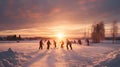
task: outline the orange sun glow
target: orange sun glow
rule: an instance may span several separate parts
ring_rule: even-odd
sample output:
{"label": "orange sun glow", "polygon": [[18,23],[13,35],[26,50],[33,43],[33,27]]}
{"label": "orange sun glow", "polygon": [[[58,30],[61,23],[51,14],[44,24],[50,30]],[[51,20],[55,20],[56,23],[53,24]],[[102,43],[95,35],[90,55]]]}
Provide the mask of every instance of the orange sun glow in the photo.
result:
{"label": "orange sun glow", "polygon": [[60,40],[64,39],[65,35],[63,33],[59,33],[55,36]]}

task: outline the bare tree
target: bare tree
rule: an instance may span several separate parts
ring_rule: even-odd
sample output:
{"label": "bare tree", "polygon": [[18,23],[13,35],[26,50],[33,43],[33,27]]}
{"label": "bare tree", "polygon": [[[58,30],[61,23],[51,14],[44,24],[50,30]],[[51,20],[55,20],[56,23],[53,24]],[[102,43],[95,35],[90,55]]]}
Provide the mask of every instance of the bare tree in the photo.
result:
{"label": "bare tree", "polygon": [[113,21],[111,29],[112,41],[114,44],[117,36],[118,32],[118,30],[117,21]]}
{"label": "bare tree", "polygon": [[104,22],[102,21],[99,23],[100,27],[100,40],[104,40],[105,38],[105,33]]}
{"label": "bare tree", "polygon": [[92,25],[92,31],[91,36],[93,37],[91,37],[93,42],[96,43],[98,43],[102,41],[103,39],[104,41],[105,35],[104,23],[102,22],[99,23],[94,25]]}

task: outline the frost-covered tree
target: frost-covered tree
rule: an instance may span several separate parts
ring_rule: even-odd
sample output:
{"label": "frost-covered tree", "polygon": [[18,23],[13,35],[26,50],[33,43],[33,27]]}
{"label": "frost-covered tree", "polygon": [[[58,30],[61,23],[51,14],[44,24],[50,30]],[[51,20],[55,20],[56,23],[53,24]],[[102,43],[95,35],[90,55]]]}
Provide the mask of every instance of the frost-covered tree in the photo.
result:
{"label": "frost-covered tree", "polygon": [[105,35],[104,23],[102,22],[99,23],[94,25],[92,25],[92,31],[91,36],[92,40],[94,43],[98,43],[102,41],[103,39],[104,41]]}
{"label": "frost-covered tree", "polygon": [[118,32],[117,20],[116,22],[115,20],[112,24],[111,31],[112,38],[113,44],[115,42]]}
{"label": "frost-covered tree", "polygon": [[104,40],[105,38],[105,31],[104,22],[103,21],[99,23],[100,27],[100,40]]}

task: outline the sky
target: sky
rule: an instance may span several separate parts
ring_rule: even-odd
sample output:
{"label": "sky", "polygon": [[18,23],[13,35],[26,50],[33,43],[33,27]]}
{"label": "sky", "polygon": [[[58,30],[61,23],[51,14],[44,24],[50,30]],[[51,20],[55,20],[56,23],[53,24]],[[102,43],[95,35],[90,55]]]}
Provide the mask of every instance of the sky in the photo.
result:
{"label": "sky", "polygon": [[91,25],[99,22],[104,21],[105,24],[107,29],[110,28],[111,23],[115,20],[117,21],[120,26],[120,0],[0,0],[0,35],[6,35],[19,34],[25,36],[38,36],[51,37],[58,33],[63,33],[67,35],[68,36],[75,37],[80,37],[85,31],[89,31],[91,29]]}

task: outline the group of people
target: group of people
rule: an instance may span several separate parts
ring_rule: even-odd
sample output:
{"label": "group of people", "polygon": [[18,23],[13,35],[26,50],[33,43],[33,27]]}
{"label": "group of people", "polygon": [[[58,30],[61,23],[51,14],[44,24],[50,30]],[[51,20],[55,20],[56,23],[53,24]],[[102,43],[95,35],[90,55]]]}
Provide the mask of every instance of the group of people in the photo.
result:
{"label": "group of people", "polygon": [[[91,45],[88,43],[90,43],[88,38],[86,38],[85,41],[87,46]],[[78,41],[78,44],[82,45],[82,42],[80,38]]]}
{"label": "group of people", "polygon": [[[67,38],[66,42],[66,46],[68,50],[70,48],[72,51],[72,44]],[[62,49],[64,45],[64,41],[61,41],[61,47]]]}
{"label": "group of people", "polygon": [[[53,40],[52,44],[50,40],[47,40],[46,45],[47,43],[47,49],[49,50],[51,45],[53,44],[55,48],[57,48],[57,44],[55,40]],[[66,39],[66,47],[69,51],[70,48],[72,50],[73,49],[72,46],[72,42],[70,40]],[[40,40],[39,45],[39,49],[43,50],[41,49],[43,49],[43,44],[44,46],[43,40]],[[64,48],[65,43],[62,39],[62,41],[60,41],[60,47],[63,48]],[[82,45],[82,42],[80,38],[78,41],[78,44]],[[88,47],[89,45],[89,39],[84,40],[86,41]]]}
{"label": "group of people", "polygon": [[[43,44],[44,46],[43,40],[40,40],[39,45],[39,49],[43,50],[41,49],[43,49]],[[51,43],[48,39],[47,44],[47,49],[51,49],[50,48]]]}

